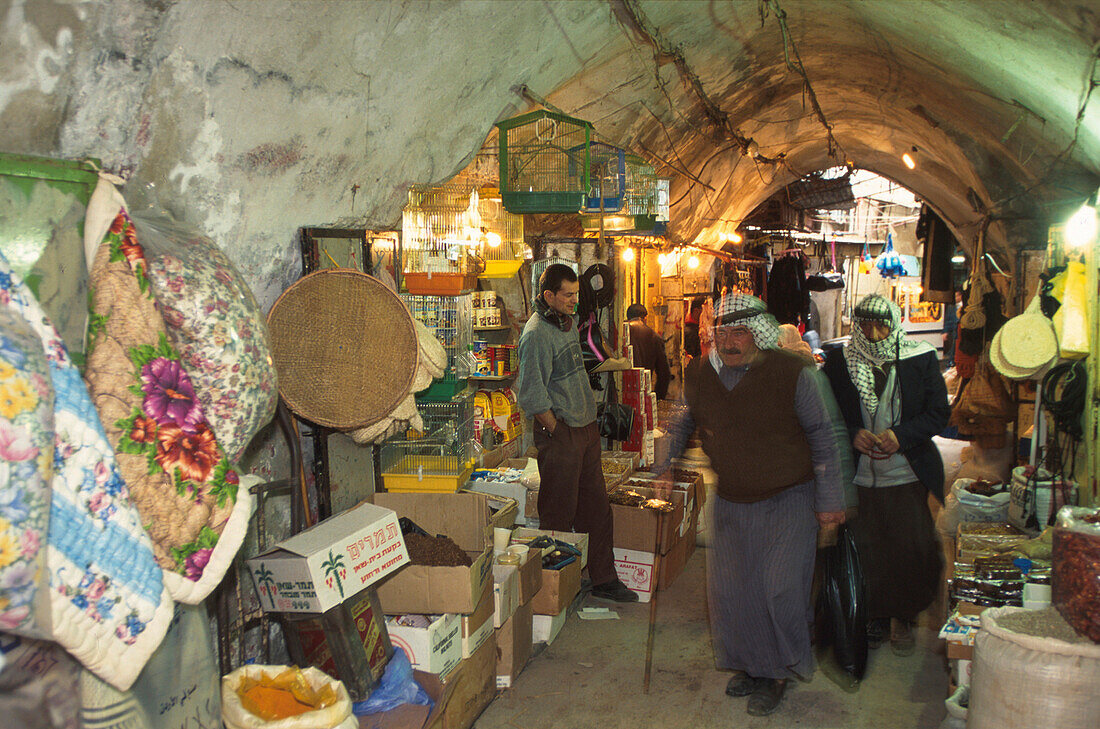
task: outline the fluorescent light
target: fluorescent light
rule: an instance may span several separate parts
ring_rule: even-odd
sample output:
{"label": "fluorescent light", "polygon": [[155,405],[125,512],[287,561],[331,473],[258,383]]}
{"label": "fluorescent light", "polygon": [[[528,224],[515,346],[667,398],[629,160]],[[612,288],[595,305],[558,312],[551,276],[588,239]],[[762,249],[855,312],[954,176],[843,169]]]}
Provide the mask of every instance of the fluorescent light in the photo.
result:
{"label": "fluorescent light", "polygon": [[951,263],[965,263],[965,256],[961,255],[956,255],[951,258]]}
{"label": "fluorescent light", "polygon": [[915,169],[916,164],[914,157],[909,153],[907,152],[902,155],[902,160],[906,167],[911,170]]}

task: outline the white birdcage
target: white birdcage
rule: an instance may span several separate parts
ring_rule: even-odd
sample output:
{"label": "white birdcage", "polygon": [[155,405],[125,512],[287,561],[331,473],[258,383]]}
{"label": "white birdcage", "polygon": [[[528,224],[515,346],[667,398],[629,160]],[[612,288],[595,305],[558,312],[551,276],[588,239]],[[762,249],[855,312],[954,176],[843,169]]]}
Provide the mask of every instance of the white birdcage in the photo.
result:
{"label": "white birdcage", "polygon": [[402,212],[402,269],[407,289],[412,293],[451,295],[471,290],[475,286],[480,258],[477,254],[481,242],[480,217],[477,209],[476,192],[471,202],[471,190],[461,185],[430,186],[414,185],[409,188],[409,200]]}

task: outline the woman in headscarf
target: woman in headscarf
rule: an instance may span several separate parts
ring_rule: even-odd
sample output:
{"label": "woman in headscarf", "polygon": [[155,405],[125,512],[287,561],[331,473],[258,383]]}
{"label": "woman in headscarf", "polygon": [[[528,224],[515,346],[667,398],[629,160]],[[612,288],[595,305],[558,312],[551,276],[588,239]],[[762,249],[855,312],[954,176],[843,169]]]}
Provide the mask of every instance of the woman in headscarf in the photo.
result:
{"label": "woman in headscarf", "polygon": [[935,350],[927,343],[907,339],[901,326],[899,306],[880,295],[871,295],[862,300],[854,310],[850,345],[829,352],[824,368],[850,434],[857,465],[858,516],[852,524],[868,589],[868,641],[875,648],[889,636],[895,654],[910,655],[915,645],[911,626],[920,612],[929,606],[936,596],[943,562],[928,504],[928,493],[943,501],[943,464],[932,438],[947,425],[950,409]]}

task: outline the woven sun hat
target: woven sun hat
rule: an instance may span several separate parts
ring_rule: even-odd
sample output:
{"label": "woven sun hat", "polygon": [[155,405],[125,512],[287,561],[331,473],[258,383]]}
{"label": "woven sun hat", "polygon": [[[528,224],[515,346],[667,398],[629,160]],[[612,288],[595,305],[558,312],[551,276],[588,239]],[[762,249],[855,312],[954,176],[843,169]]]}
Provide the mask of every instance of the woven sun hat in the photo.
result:
{"label": "woven sun hat", "polygon": [[999,332],[1000,338],[1000,357],[1008,365],[1023,370],[1039,370],[1056,358],[1059,352],[1057,338],[1051,321],[1041,313],[1040,298],[1036,293],[1023,313],[1011,319],[1003,325]]}
{"label": "woven sun hat", "polygon": [[267,316],[280,394],[292,412],[321,426],[343,430],[370,425],[389,415],[409,394],[419,362],[418,340],[412,317],[401,299],[377,279],[352,269],[324,269],[305,276],[283,292]]}
{"label": "woven sun hat", "polygon": [[994,336],[991,342],[989,350],[989,359],[994,368],[1002,375],[1008,379],[1019,380],[1031,379],[1042,371],[1045,367],[1031,368],[1021,368],[1013,365],[1005,360],[1001,351],[1003,327]]}

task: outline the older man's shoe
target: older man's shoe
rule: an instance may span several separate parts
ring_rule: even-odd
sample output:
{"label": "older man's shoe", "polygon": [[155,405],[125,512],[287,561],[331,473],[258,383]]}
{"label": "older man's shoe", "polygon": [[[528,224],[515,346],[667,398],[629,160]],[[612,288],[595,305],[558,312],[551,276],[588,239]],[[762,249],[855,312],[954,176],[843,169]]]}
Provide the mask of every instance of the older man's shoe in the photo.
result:
{"label": "older man's shoe", "polygon": [[734,671],[733,675],[729,681],[726,688],[725,693],[730,696],[737,697],[749,696],[754,692],[762,679],[755,678],[742,671]]}
{"label": "older man's shoe", "polygon": [[598,585],[593,586],[590,594],[595,598],[622,603],[638,602],[639,598],[637,594],[628,588],[617,578],[608,582]]}
{"label": "older man's shoe", "polygon": [[786,685],[786,680],[760,679],[758,685],[749,697],[747,708],[747,714],[754,716],[765,716],[774,713],[779,707]]}

